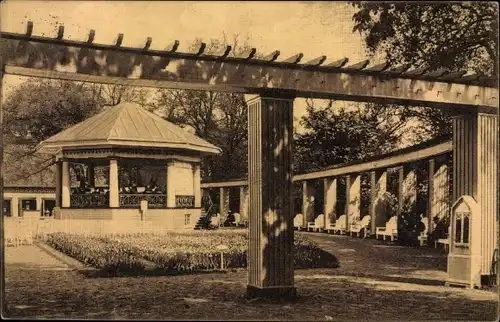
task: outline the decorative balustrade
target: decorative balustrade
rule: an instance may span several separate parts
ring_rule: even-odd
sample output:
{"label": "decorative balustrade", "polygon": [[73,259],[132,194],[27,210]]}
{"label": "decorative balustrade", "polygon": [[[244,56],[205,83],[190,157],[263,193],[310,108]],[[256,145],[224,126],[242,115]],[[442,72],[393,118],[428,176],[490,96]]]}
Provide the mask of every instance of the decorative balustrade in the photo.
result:
{"label": "decorative balustrade", "polygon": [[119,194],[119,202],[120,206],[125,208],[130,207],[134,208],[139,207],[142,200],[147,200],[148,204],[148,208],[166,208],[166,196],[163,194]]}
{"label": "decorative balustrade", "polygon": [[104,194],[70,194],[70,208],[105,208],[109,207],[109,196]]}
{"label": "decorative balustrade", "polygon": [[176,200],[176,207],[179,208],[194,208],[195,198],[194,196],[190,196],[176,195],[175,202]]}

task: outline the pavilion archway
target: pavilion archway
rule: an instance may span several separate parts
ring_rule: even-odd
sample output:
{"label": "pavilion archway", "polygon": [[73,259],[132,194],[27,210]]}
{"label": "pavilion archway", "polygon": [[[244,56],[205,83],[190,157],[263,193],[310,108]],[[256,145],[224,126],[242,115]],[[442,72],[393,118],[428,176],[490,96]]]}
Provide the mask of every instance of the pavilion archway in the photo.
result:
{"label": "pavilion archway", "polygon": [[454,114],[454,134],[453,201],[464,195],[471,196],[477,203],[474,208],[480,209],[478,232],[471,235],[484,245],[474,256],[480,256],[482,265],[487,265],[488,253],[496,242],[496,223],[498,180],[498,79],[468,75],[464,71],[451,71],[445,70],[429,71],[425,69],[409,70],[409,66],[390,67],[386,64],[369,67],[369,60],[347,66],[347,58],[324,64],[327,59],[324,55],[301,64],[303,53],[278,61],[280,51],[275,51],[261,59],[255,59],[256,48],[239,57],[230,57],[230,45],[218,55],[204,55],[204,42],[194,54],[177,52],[179,42],[175,41],[165,51],[149,50],[153,39],[147,38],[143,48],[121,47],[124,35],[119,33],[115,44],[94,44],[95,31],[91,29],[87,41],[73,41],[64,39],[64,27],[60,26],[56,38],[33,36],[34,25],[29,21],[25,34],[2,32],[0,36],[1,77],[5,74],[89,82],[149,87],[223,91],[257,95],[249,101],[249,199],[250,229],[248,294],[252,296],[270,295],[287,296],[295,294],[293,264],[290,256],[293,243],[292,167],[293,101],[295,97],[329,98],[342,100],[427,106],[447,109]]}

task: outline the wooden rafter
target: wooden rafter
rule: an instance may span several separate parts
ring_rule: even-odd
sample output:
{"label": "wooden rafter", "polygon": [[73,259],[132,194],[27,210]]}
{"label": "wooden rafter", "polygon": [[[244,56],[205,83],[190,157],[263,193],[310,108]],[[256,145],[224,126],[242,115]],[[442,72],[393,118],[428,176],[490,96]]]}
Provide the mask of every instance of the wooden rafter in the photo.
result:
{"label": "wooden rafter", "polygon": [[409,70],[409,65],[390,68],[386,63],[368,68],[369,61],[363,61],[346,67],[348,57],[323,65],[326,55],[300,64],[302,53],[280,61],[278,49],[262,59],[255,58],[256,48],[251,49],[238,57],[229,56],[230,46],[216,55],[205,54],[206,44],[202,43],[195,53],[176,52],[180,42],[176,41],[164,50],[150,50],[152,39],[148,37],[143,48],[122,47],[124,35],[119,33],[115,44],[107,45],[94,43],[95,31],[91,30],[87,41],[78,41],[63,39],[65,29],[60,27],[56,38],[33,36],[33,23],[28,23],[26,34],[0,33],[2,47],[1,56],[6,65],[6,72],[24,76],[47,77],[71,80],[166,88],[181,88],[226,91],[257,94],[267,90],[291,92],[297,96],[391,103],[436,106],[452,105],[498,107],[498,79],[463,76],[462,72],[440,70],[426,73],[425,69]]}

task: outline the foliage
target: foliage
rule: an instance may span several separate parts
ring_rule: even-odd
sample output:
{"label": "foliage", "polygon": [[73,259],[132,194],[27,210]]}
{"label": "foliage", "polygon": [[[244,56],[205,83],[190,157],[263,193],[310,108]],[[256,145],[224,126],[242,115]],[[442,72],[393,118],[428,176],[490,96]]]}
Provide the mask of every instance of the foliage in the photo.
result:
{"label": "foliage", "polygon": [[349,110],[344,107],[334,108],[332,100],[326,107],[317,108],[309,101],[306,108],[307,114],[301,118],[301,125],[305,128],[305,133],[297,133],[294,143],[295,149],[294,158],[295,172],[310,171],[323,168],[337,164],[362,160],[372,156],[388,152],[394,148],[399,140],[404,121],[398,120],[396,116],[392,114],[391,107],[382,108],[372,104],[364,106],[353,107]]}
{"label": "foliage", "polygon": [[[62,233],[48,234],[48,243],[58,250],[91,266],[103,269],[113,274],[124,272],[141,274],[145,268],[138,259],[142,258],[155,263],[157,267],[169,273],[175,273],[185,271],[211,270],[220,268],[221,260],[221,251],[216,246],[223,245],[228,247],[223,252],[224,268],[244,268],[247,264],[247,257],[248,237],[246,232],[225,232],[211,231],[194,234],[174,232],[160,235],[132,235],[108,237],[86,237]],[[314,243],[302,236],[295,236],[294,264],[296,268],[327,267],[338,267],[338,261],[334,256],[322,250]]]}
{"label": "foliage", "polygon": [[365,43],[372,53],[380,50],[385,52],[388,62],[395,64],[409,64],[415,68],[426,66],[433,70],[445,67],[454,70],[472,70],[477,73],[488,75],[498,75],[498,4],[493,2],[435,2],[417,3],[357,2],[351,3],[360,10],[354,14],[353,19],[355,23],[353,31],[359,31],[364,37]]}
{"label": "foliage", "polygon": [[122,244],[104,238],[94,237],[86,237],[78,235],[74,235],[65,233],[55,233],[47,235],[47,241],[49,245],[62,252],[88,265],[98,268],[113,275],[118,275],[122,272],[133,272],[138,273],[144,271],[144,266],[134,254],[133,249]]}
{"label": "foliage", "polygon": [[122,100],[135,100],[143,97],[143,93],[139,90],[128,89],[123,86],[79,83],[58,80],[30,79],[15,88],[6,99],[3,105],[4,111],[4,141],[5,146],[6,182],[13,183],[36,184],[49,185],[53,184],[55,175],[51,172],[52,156],[35,154],[35,149],[37,144],[71,126],[84,120],[100,111],[103,107],[116,105]]}
{"label": "foliage", "polygon": [[[167,120],[185,127],[191,128],[195,134],[221,148],[221,155],[208,157],[203,160],[202,173],[202,178],[206,180],[221,180],[231,178],[245,177],[247,169],[247,106],[243,94],[204,91],[160,89],[156,91],[152,108],[162,113]],[[205,50],[206,54],[216,54],[224,51],[227,45],[232,45],[230,56],[238,56],[250,48],[245,41],[242,45],[237,35],[230,41],[225,35],[220,39],[210,39]],[[202,43],[201,39],[197,39],[190,47],[190,51],[196,51]]]}
{"label": "foliage", "polygon": [[[394,2],[363,2],[355,1],[350,3],[359,10],[353,15],[354,25],[353,32],[361,32],[370,54],[383,53],[390,65],[407,65],[415,69],[425,67],[431,71],[443,68],[454,71],[459,70],[471,71],[480,75],[489,75],[498,76],[498,4],[493,2],[428,2],[424,3]],[[450,136],[452,132],[452,124],[448,110],[425,107],[396,106],[407,120],[416,120],[420,123],[412,128],[415,143],[416,142],[442,136]]]}

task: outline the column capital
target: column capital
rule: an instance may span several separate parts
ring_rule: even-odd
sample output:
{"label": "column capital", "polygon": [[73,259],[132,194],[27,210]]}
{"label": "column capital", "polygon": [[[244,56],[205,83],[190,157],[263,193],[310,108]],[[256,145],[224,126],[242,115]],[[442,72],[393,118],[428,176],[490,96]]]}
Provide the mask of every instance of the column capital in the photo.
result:
{"label": "column capital", "polygon": [[287,91],[279,90],[267,89],[262,91],[258,94],[247,99],[245,103],[249,104],[259,100],[278,100],[293,101],[296,97],[297,96],[295,92],[296,91]]}

